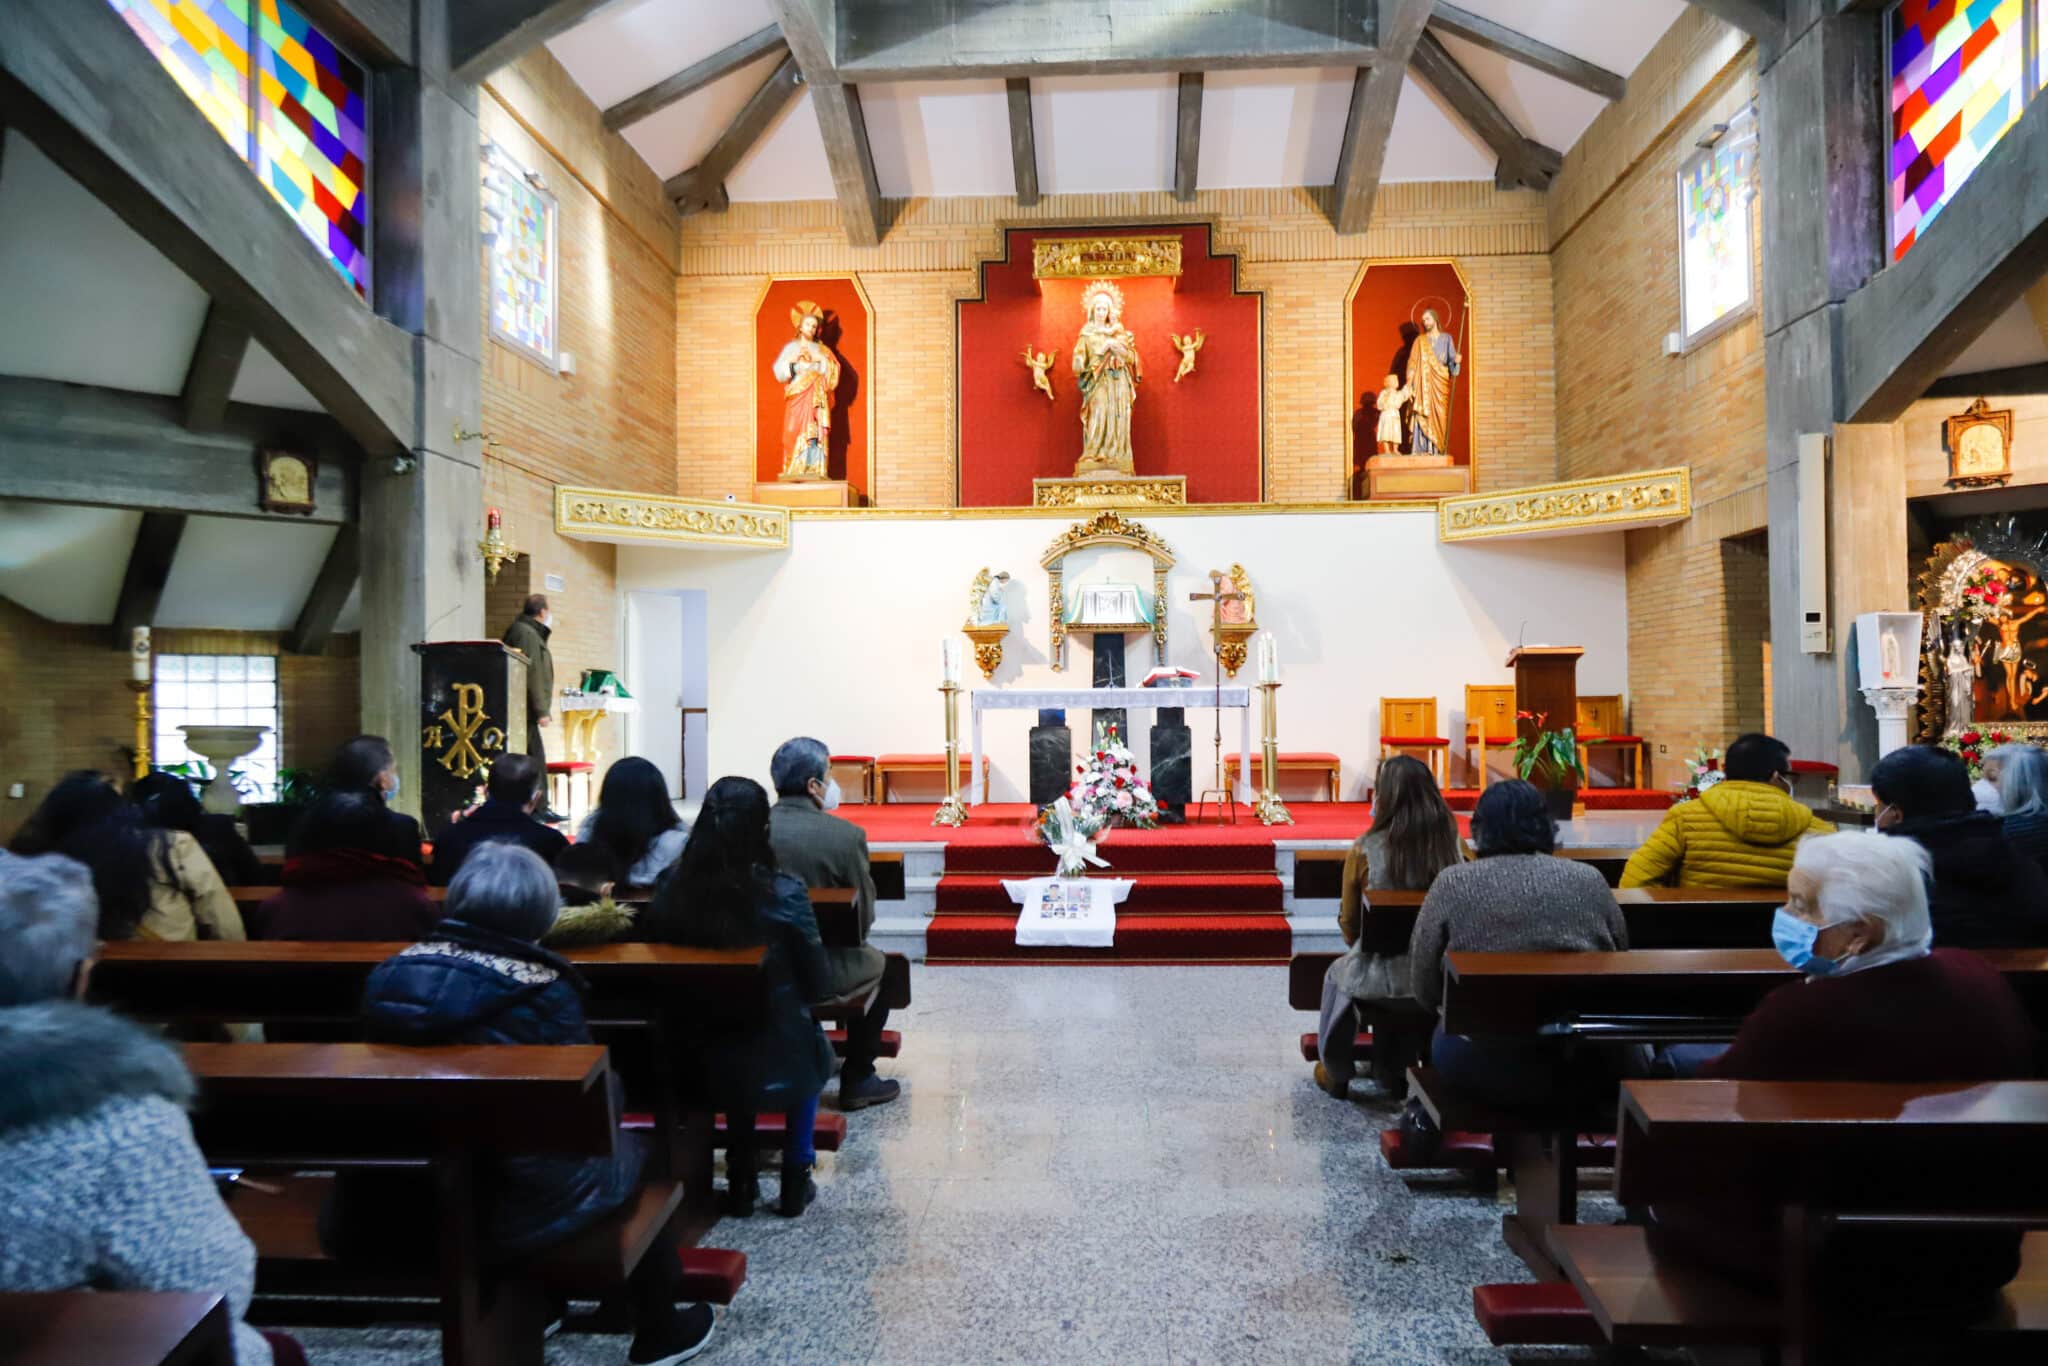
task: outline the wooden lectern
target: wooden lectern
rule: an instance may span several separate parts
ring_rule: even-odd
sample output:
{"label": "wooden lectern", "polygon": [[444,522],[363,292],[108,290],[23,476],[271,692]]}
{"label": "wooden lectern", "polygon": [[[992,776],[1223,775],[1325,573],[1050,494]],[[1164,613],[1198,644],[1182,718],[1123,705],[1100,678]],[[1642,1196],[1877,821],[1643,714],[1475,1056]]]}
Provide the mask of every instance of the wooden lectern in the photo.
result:
{"label": "wooden lectern", "polygon": [[1511,650],[1505,662],[1515,673],[1515,710],[1526,715],[1518,720],[1517,735],[1531,740],[1540,727],[1534,716],[1547,716],[1546,728],[1557,730],[1575,725],[1577,712],[1576,665],[1583,652],[1583,647],[1527,646]]}

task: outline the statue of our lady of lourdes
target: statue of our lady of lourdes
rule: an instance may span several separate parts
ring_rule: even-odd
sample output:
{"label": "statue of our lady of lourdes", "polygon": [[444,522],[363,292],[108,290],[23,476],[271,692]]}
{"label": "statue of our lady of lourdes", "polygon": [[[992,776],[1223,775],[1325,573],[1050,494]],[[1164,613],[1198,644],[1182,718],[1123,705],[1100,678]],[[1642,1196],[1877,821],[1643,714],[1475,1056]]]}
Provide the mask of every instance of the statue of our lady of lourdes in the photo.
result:
{"label": "statue of our lady of lourdes", "polygon": [[1945,664],[1947,677],[1946,730],[1952,734],[1966,729],[1973,720],[1973,686],[1976,670],[1968,652],[1965,634],[1959,630],[1953,633]]}

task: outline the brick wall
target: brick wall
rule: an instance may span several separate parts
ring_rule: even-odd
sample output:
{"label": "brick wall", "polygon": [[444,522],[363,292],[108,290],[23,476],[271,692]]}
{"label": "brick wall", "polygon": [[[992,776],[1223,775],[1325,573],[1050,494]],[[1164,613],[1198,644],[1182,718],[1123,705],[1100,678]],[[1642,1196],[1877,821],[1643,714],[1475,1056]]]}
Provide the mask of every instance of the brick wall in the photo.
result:
{"label": "brick wall", "polygon": [[1346,496],[1343,435],[1350,413],[1341,346],[1344,293],[1362,258],[1455,257],[1474,284],[1473,346],[1488,357],[1476,428],[1480,487],[1506,487],[1551,478],[1555,467],[1551,289],[1543,197],[1477,183],[1390,184],[1382,188],[1372,229],[1360,237],[1339,237],[1328,224],[1327,189],[1207,191],[1185,206],[1163,193],[1053,196],[1028,209],[1006,196],[901,202],[885,242],[872,249],[847,244],[834,202],[752,203],[684,219],[676,291],[677,478],[681,493],[709,497],[751,493],[749,328],[753,302],[766,276],[859,273],[876,309],[875,407],[879,504],[941,507],[954,502],[954,300],[977,293],[975,266],[1000,254],[1002,225],[1212,221],[1216,251],[1238,253],[1241,288],[1265,290],[1265,384],[1268,497],[1277,501],[1328,501]]}
{"label": "brick wall", "polygon": [[[1757,532],[1766,523],[1763,343],[1756,314],[1677,357],[1665,354],[1664,337],[1680,328],[1676,173],[1703,134],[1754,98],[1754,49],[1741,34],[1695,8],[1686,10],[1631,76],[1627,97],[1603,111],[1569,153],[1548,198],[1554,328],[1557,475],[1569,479],[1681,464],[1692,469],[1696,516],[1684,525],[1628,534],[1629,727],[1647,739],[1653,786],[1683,780],[1682,757],[1698,746],[1717,746],[1763,720],[1762,644],[1768,637],[1768,567]],[[1761,297],[1760,261],[1752,296]]]}

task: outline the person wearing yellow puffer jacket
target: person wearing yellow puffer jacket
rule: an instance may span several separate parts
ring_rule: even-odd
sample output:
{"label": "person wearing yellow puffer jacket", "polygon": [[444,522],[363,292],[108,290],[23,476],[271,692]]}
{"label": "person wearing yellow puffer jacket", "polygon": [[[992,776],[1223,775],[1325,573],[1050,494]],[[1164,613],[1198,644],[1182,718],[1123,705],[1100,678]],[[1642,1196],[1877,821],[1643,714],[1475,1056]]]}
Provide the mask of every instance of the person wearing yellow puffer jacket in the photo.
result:
{"label": "person wearing yellow puffer jacket", "polygon": [[1784,887],[1798,842],[1807,835],[1831,833],[1834,828],[1788,795],[1792,783],[1789,747],[1773,737],[1755,733],[1742,736],[1728,746],[1724,763],[1725,781],[1706,789],[1698,799],[1673,806],[1655,832],[1628,860],[1619,885],[1624,888],[1669,885],[1713,888]]}

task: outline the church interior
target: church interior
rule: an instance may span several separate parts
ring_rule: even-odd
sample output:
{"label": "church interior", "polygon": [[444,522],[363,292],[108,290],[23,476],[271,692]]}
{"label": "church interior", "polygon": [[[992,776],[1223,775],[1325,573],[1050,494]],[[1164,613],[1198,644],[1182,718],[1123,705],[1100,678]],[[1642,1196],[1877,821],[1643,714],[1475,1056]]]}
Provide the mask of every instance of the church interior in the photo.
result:
{"label": "church interior", "polygon": [[2048,1084],[2048,0],[5,0],[0,41],[0,801],[0,1363],[538,1366],[542,1362],[2038,1361],[2048,1330]]}

